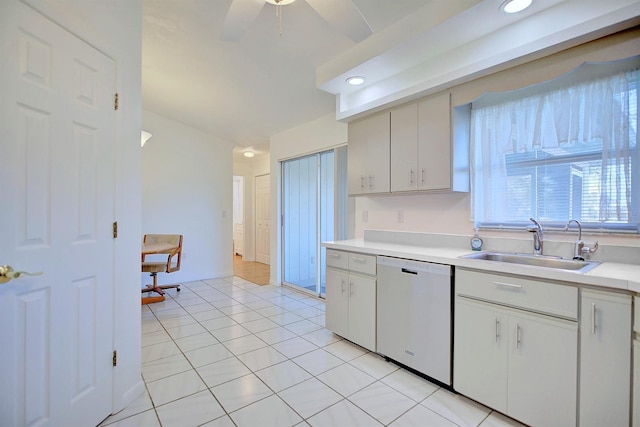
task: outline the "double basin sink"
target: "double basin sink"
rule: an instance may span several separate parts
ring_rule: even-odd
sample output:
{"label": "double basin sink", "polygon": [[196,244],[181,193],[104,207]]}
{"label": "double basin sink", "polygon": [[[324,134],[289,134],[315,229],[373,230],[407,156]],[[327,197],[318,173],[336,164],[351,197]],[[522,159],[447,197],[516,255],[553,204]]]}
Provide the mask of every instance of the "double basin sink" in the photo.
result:
{"label": "double basin sink", "polygon": [[593,261],[575,260],[552,256],[515,253],[491,252],[480,252],[462,256],[460,258],[481,260],[540,267],[555,269],[572,271],[580,273],[585,273],[598,265],[601,261]]}

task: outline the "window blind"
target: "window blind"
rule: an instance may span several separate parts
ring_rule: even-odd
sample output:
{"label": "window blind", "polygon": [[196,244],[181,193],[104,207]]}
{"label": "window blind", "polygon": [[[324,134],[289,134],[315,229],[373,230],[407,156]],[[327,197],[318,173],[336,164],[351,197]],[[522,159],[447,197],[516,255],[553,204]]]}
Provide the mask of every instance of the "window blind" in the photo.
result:
{"label": "window blind", "polygon": [[571,218],[580,220],[586,228],[609,230],[637,230],[640,219],[638,204],[640,185],[637,147],[638,133],[638,96],[637,91],[640,71],[636,68],[585,81],[534,93],[529,89],[526,96],[517,97],[489,105],[472,106],[471,121],[472,215],[477,226],[494,227],[509,227],[528,223],[531,216],[545,223],[563,225]]}

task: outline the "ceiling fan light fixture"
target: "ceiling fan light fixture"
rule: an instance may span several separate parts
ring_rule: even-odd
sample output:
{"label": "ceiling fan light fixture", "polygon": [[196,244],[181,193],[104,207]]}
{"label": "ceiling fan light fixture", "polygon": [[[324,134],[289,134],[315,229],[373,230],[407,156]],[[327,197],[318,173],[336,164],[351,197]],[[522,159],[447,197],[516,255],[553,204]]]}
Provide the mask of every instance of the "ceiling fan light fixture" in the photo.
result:
{"label": "ceiling fan light fixture", "polygon": [[501,4],[500,9],[506,13],[517,13],[526,9],[532,4],[532,0],[507,0]]}
{"label": "ceiling fan light fixture", "polygon": [[278,6],[284,6],[292,3],[296,1],[297,0],[264,0],[268,3]]}
{"label": "ceiling fan light fixture", "polygon": [[362,85],[365,81],[366,80],[365,77],[359,76],[353,76],[348,78],[347,78],[346,82],[350,85],[353,86],[357,86]]}
{"label": "ceiling fan light fixture", "polygon": [[144,147],[145,143],[151,138],[152,134],[149,132],[142,130],[141,133],[141,147]]}

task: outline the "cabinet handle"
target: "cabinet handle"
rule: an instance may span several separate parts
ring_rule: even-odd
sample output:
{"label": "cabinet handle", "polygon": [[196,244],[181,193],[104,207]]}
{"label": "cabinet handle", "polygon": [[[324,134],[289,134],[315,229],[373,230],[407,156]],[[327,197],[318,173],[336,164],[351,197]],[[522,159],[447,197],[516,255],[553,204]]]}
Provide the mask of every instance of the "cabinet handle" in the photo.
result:
{"label": "cabinet handle", "polygon": [[592,327],[592,334],[595,335],[596,333],[596,312],[597,310],[596,303],[592,303],[591,307]]}
{"label": "cabinet handle", "polygon": [[365,187],[365,181],[366,177],[362,175],[361,178],[361,188],[364,189]]}
{"label": "cabinet handle", "polygon": [[516,348],[518,351],[521,341],[521,337],[520,339],[521,334],[520,331],[521,329],[519,323],[517,323],[516,328]]}
{"label": "cabinet handle", "polygon": [[496,318],[495,323],[495,328],[496,344],[499,340],[500,336],[500,322],[498,318]]}
{"label": "cabinet handle", "polygon": [[340,258],[340,254],[338,253],[333,252],[329,252],[329,256],[332,258]]}
{"label": "cabinet handle", "polygon": [[375,182],[374,180],[375,176],[376,175],[369,175],[369,188],[373,187]]}
{"label": "cabinet handle", "polygon": [[512,289],[521,289],[522,287],[522,285],[506,283],[502,282],[494,282],[495,285],[499,287],[504,287]]}
{"label": "cabinet handle", "polygon": [[352,296],[354,295],[353,284],[351,281],[349,285],[350,291],[350,295]]}
{"label": "cabinet handle", "polygon": [[356,257],[351,258],[356,262],[363,263],[367,262],[365,258]]}
{"label": "cabinet handle", "polygon": [[414,181],[414,172],[411,168],[410,173],[410,185],[413,185]]}
{"label": "cabinet handle", "polygon": [[344,294],[345,292],[345,281],[343,278],[341,281],[341,293]]}
{"label": "cabinet handle", "polygon": [[425,170],[426,169],[422,168],[421,173],[421,183],[424,184],[425,182]]}

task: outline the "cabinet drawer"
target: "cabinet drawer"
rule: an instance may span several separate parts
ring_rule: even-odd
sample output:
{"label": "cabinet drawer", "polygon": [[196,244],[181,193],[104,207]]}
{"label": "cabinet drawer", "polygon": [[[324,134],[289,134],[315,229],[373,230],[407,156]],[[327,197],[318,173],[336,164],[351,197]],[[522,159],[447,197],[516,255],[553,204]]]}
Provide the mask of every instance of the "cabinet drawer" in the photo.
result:
{"label": "cabinet drawer", "polygon": [[356,253],[349,253],[349,261],[348,263],[350,271],[357,272],[364,274],[371,275],[376,275],[376,255],[367,255]]}
{"label": "cabinet drawer", "polygon": [[640,333],[640,298],[636,296],[634,296],[634,323],[633,330],[636,332]]}
{"label": "cabinet drawer", "polygon": [[327,249],[326,254],[326,262],[327,266],[329,266],[346,270],[348,269],[349,261],[349,252],[340,251],[329,249]]}
{"label": "cabinet drawer", "polygon": [[513,276],[487,273],[462,269],[457,269],[455,283],[456,294],[467,296],[493,302],[563,317],[571,319],[577,319],[578,309],[578,289],[574,287]]}

